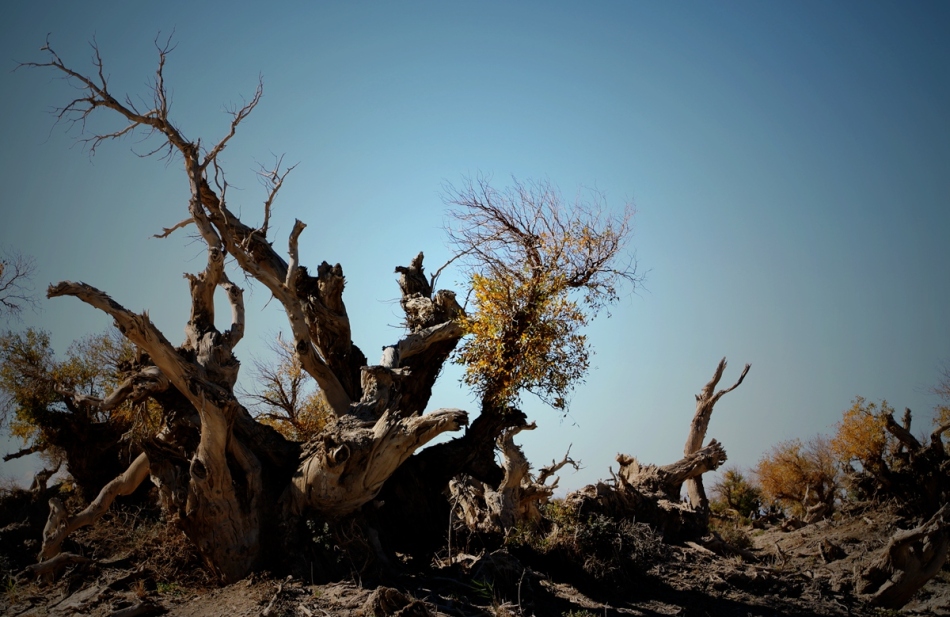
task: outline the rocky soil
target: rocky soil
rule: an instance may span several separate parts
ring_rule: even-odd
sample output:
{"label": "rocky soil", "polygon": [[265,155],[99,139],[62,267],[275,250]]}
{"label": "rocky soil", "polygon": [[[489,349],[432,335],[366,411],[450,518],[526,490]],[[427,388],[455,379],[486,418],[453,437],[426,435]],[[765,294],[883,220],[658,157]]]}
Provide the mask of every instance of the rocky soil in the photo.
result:
{"label": "rocky soil", "polygon": [[[25,521],[0,528],[0,562],[3,578],[0,613],[12,616],[79,615],[127,617],[162,614],[179,617],[222,616],[478,616],[725,615],[745,616],[798,615],[898,615],[872,607],[854,592],[854,572],[898,530],[918,523],[901,519],[891,508],[863,506],[811,525],[785,532],[778,524],[764,529],[724,529],[723,535],[739,544],[743,538],[752,543],[743,551],[722,550],[716,543],[642,546],[616,545],[616,555],[635,550],[641,556],[632,570],[622,558],[615,568],[594,553],[575,563],[526,543],[510,542],[498,549],[434,556],[429,564],[405,561],[368,577],[354,569],[346,580],[314,585],[308,578],[257,573],[235,584],[221,588],[208,578],[186,541],[171,528],[142,510],[120,509],[75,536],[69,549],[91,560],[69,567],[55,582],[35,580],[23,571],[23,563],[38,546],[38,538],[28,535]],[[950,570],[946,566],[901,612],[912,615],[950,615]],[[659,542],[648,533],[642,542]]]}

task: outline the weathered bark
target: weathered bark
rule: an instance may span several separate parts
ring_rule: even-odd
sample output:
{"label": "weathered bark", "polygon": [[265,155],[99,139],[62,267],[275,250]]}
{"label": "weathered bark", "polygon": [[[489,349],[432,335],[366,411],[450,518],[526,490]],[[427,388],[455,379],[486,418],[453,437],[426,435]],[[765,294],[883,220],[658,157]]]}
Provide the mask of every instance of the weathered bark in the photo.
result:
{"label": "weathered bark", "polygon": [[660,532],[667,541],[680,541],[700,538],[705,534],[708,526],[708,512],[681,501],[680,496],[683,482],[718,468],[726,459],[725,449],[714,439],[708,446],[666,466],[642,465],[633,457],[621,454],[616,457],[621,468],[610,483],[601,482],[587,486],[568,495],[564,502],[581,515],[599,514],[619,519],[632,518],[651,525]]}
{"label": "weathered bark", "polygon": [[517,410],[510,410],[506,413],[487,413],[483,410],[460,437],[425,448],[407,460],[383,487],[379,497],[382,507],[372,514],[387,545],[394,550],[420,552],[435,550],[444,545],[446,531],[445,522],[450,516],[450,504],[443,494],[451,479],[463,473],[489,485],[496,486],[503,480],[504,472],[494,459],[495,440],[504,430],[525,424],[525,415]]}
{"label": "weathered bark", "polygon": [[[634,457],[622,454],[616,456],[620,467],[612,482],[602,482],[587,486],[568,495],[564,502],[582,515],[600,514],[616,518],[631,518],[651,524],[669,541],[698,538],[706,532],[708,525],[708,503],[702,483],[702,474],[715,470],[726,461],[726,452],[720,443],[714,439],[706,446],[702,446],[714,406],[722,396],[738,387],[744,379],[751,366],[747,364],[736,383],[727,389],[714,391],[726,367],[726,359],[722,358],[713,377],[696,397],[697,409],[691,423],[683,459],[665,466],[641,465]],[[685,482],[689,493],[689,503],[683,503],[679,498]]]}
{"label": "weathered bark", "polygon": [[913,529],[898,532],[893,535],[887,545],[869,565],[861,571],[857,583],[858,593],[869,595],[872,603],[885,608],[898,609],[904,606],[923,585],[939,572],[946,561],[950,540],[950,521],[948,517],[948,507],[946,503],[929,521]]}
{"label": "weathered bark", "polygon": [[[503,480],[496,488],[467,475],[452,480],[449,485],[452,501],[457,504],[457,513],[470,530],[493,533],[503,533],[516,527],[520,524],[537,524],[541,519],[540,506],[546,503],[557,487],[558,478],[553,475],[566,465],[570,464],[577,468],[577,464],[567,455],[559,462],[554,462],[541,470],[536,479],[531,477],[529,464],[520,447],[513,442],[514,436],[523,430],[535,430],[536,423],[506,429],[497,441],[502,456]],[[548,486],[547,481],[553,477],[555,481]]]}
{"label": "weathered bark", "polygon": [[[696,412],[692,421],[684,450],[684,455],[688,456],[700,450],[704,440],[714,406],[722,396],[738,387],[744,379],[750,368],[751,364],[746,364],[737,382],[727,389],[715,391],[727,365],[725,356],[718,365],[712,378],[696,396]],[[689,502],[693,508],[704,510],[708,509],[708,502],[700,475],[687,480],[686,485]]]}
{"label": "weathered bark", "polygon": [[[195,277],[189,277],[192,289],[192,315],[186,330],[189,336],[181,351],[176,350],[145,316],[136,315],[123,308],[105,294],[87,285],[65,282],[49,288],[49,297],[72,295],[111,315],[122,333],[149,354],[155,365],[196,410],[200,419],[200,437],[196,451],[191,459],[187,497],[180,523],[209,565],[224,581],[243,578],[258,554],[259,518],[256,502],[261,490],[259,464],[255,456],[232,436],[231,427],[239,406],[230,389],[236,378],[238,364],[231,352],[231,346],[239,340],[243,325],[236,322],[225,336],[217,333],[214,322],[213,287],[227,282],[223,275],[223,255],[217,248],[210,248],[207,270]],[[242,494],[238,494],[228,460],[230,454],[244,475]],[[231,290],[228,298],[239,304],[241,295]],[[235,316],[244,310],[235,308]]]}
{"label": "weathered bark", "polygon": [[617,476],[622,486],[629,487],[646,495],[655,495],[673,501],[678,500],[683,483],[691,479],[700,478],[702,474],[718,469],[727,459],[726,452],[720,443],[714,439],[707,446],[688,455],[674,463],[660,467],[653,465],[640,465],[636,458],[621,454],[616,457],[620,467]]}
{"label": "weathered bark", "polygon": [[148,476],[149,466],[148,459],[145,454],[140,454],[126,471],[103,488],[96,499],[74,517],[69,517],[61,501],[57,497],[50,500],[50,514],[43,532],[43,542],[39,557],[41,563],[51,559],[60,553],[62,543],[70,533],[81,527],[92,524],[104,514],[117,496],[131,494]]}
{"label": "weathered bark", "polygon": [[360,420],[352,416],[340,419],[324,430],[305,452],[300,468],[286,494],[287,505],[295,514],[310,508],[332,518],[351,513],[375,497],[384,483],[401,464],[417,449],[441,433],[456,430],[468,422],[466,412],[456,409],[443,409],[425,415],[400,418],[387,411],[375,423]]}

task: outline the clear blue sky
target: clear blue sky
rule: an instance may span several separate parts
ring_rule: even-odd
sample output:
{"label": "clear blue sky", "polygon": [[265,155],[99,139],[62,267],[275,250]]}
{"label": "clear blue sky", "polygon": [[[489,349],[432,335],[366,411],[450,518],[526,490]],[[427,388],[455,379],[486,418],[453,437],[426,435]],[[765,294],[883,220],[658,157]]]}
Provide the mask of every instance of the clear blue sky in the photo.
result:
{"label": "clear blue sky", "polygon": [[[89,71],[89,38],[97,38],[115,92],[147,97],[156,59],[152,39],[173,32],[177,47],[166,68],[175,118],[187,137],[211,143],[226,131],[225,106],[252,94],[261,74],[266,95],[223,157],[233,186],[229,202],[251,222],[259,222],[263,192],[252,171],[279,153],[298,165],[276,203],[276,241],[282,247],[295,217],[308,222],[301,248],[303,263],[341,262],[348,281],[346,296],[355,340],[370,357],[400,336],[393,269],[424,249],[430,270],[446,260],[440,185],[482,172],[496,180],[548,178],[571,197],[582,186],[597,188],[618,210],[629,200],[638,208],[633,244],[647,283],[589,328],[595,368],[577,392],[567,420],[527,400],[525,406],[540,430],[522,434],[527,454],[537,467],[561,456],[570,444],[586,469],[561,480],[569,488],[605,477],[618,451],[658,464],[680,457],[696,394],[724,354],[730,362],[723,384],[732,384],[746,361],[753,365],[745,384],[720,401],[708,433],[725,444],[732,463],[748,468],[776,441],[829,431],[856,394],[915,410],[918,429],[928,428],[935,399],[928,391],[950,355],[950,5],[945,3],[773,2],[522,2],[276,3],[243,10],[231,2],[18,2],[6,8],[0,36],[0,243],[36,256],[38,289],[65,278],[94,284],[131,309],[145,310],[174,342],[187,320],[187,286],[181,275],[202,268],[201,247],[183,234],[159,241],[149,236],[185,217],[188,185],[178,163],[135,157],[147,147],[130,140],[104,145],[92,160],[46,112],[75,94],[54,73],[12,69],[18,61],[42,60],[45,35],[68,64]],[[57,299],[10,327],[40,326],[51,331],[56,349],[109,323],[103,315],[73,299]],[[249,284],[248,333],[238,352],[247,361],[287,322],[261,288]],[[476,410],[470,395],[448,370],[432,403]],[[19,476],[20,467],[5,464],[0,475]],[[118,127],[111,118],[92,127]]]}

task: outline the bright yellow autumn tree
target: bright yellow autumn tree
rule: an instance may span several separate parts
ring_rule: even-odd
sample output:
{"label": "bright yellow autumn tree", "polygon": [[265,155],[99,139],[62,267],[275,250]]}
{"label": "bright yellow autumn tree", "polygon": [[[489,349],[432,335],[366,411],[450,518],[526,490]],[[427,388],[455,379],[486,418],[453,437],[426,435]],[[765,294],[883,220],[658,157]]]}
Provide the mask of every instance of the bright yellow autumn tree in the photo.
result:
{"label": "bright yellow autumn tree", "polygon": [[797,439],[780,442],[760,459],[754,471],[764,497],[789,509],[795,514],[802,517],[811,506],[820,505],[832,508],[839,489],[839,474],[829,442],[826,438],[818,436],[806,444]]}
{"label": "bright yellow autumn tree", "polygon": [[893,414],[894,410],[885,400],[878,405],[872,402],[867,402],[863,397],[859,396],[854,399],[852,406],[843,413],[842,420],[837,423],[836,432],[830,443],[832,451],[841,464],[847,466],[857,463],[863,468],[873,473],[886,464],[884,460],[891,439],[886,429],[885,414]]}
{"label": "bright yellow autumn tree", "polygon": [[573,387],[582,380],[589,366],[590,352],[582,329],[601,308],[617,299],[620,283],[637,283],[633,259],[623,262],[623,252],[631,230],[632,209],[628,206],[620,215],[607,212],[602,195],[567,202],[556,188],[547,182],[515,183],[503,191],[496,190],[484,178],[458,189],[448,186],[446,200],[453,207],[448,234],[470,276],[474,307],[465,322],[470,335],[457,352],[456,361],[465,366],[465,382],[480,394],[485,408],[502,409],[517,404],[522,391],[531,392],[556,409],[565,410]]}

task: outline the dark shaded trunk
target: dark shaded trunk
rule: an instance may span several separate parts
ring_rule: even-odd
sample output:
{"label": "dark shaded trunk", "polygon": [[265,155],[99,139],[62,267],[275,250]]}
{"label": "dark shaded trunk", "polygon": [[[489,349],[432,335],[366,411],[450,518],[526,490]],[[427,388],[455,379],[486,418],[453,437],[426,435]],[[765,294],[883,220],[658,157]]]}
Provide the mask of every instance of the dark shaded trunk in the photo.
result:
{"label": "dark shaded trunk", "polygon": [[526,423],[526,416],[518,410],[511,409],[504,412],[483,410],[462,436],[425,449],[408,459],[387,482],[378,496],[383,505],[371,514],[385,545],[393,550],[403,552],[432,552],[445,545],[450,517],[450,504],[446,496],[449,480],[463,473],[495,487],[503,480],[504,472],[495,460],[495,446],[497,438],[507,428],[522,426]]}
{"label": "dark shaded trunk", "polygon": [[86,501],[92,500],[103,486],[123,471],[140,451],[128,441],[123,439],[124,434],[132,427],[128,424],[113,421],[105,422],[96,422],[83,413],[75,411],[64,412],[51,410],[43,410],[35,413],[38,423],[43,426],[45,441],[50,445],[61,449],[65,456],[66,468]]}

